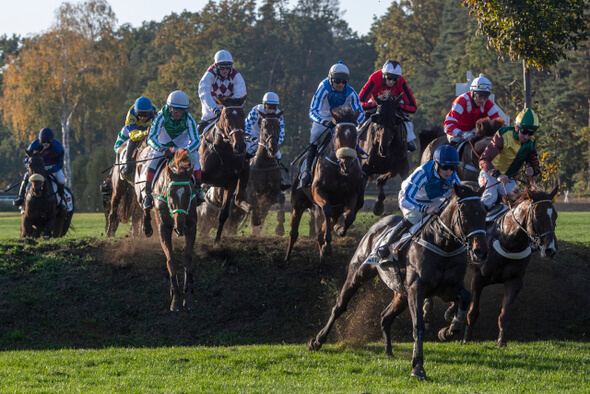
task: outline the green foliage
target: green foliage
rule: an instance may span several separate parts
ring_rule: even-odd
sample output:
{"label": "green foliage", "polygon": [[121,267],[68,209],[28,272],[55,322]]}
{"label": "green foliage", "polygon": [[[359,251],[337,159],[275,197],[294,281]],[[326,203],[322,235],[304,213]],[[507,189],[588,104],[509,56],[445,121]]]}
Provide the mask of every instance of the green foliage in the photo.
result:
{"label": "green foliage", "polygon": [[464,4],[469,8],[470,12],[478,21],[478,32],[487,36],[489,47],[493,48],[498,52],[508,55],[512,60],[524,60],[528,68],[548,69],[562,58],[566,58],[569,51],[576,50],[580,42],[584,41],[590,36],[589,2],[585,0],[546,0],[542,1],[532,0],[507,1],[497,0],[481,1],[473,0],[465,0]]}

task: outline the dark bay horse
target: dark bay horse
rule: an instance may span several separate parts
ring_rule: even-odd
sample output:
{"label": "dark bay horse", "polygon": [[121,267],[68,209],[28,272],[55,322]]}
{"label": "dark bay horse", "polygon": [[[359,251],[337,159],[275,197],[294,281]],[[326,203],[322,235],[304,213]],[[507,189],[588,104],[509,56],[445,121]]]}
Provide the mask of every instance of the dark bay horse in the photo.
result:
{"label": "dark bay horse", "polygon": [[44,160],[40,153],[36,151],[32,152],[24,151],[29,159],[28,165],[29,181],[31,185],[28,189],[26,193],[21,224],[21,237],[30,237],[37,238],[42,236],[46,238],[53,237],[61,237],[65,235],[69,229],[74,210],[70,211],[58,208],[58,201],[57,184],[45,168]]}
{"label": "dark bay horse", "polygon": [[359,147],[367,154],[362,163],[362,170],[370,182],[372,176],[377,176],[376,183],[378,190],[378,197],[373,209],[374,215],[382,215],[384,208],[385,193],[383,189],[388,180],[398,174],[405,179],[410,171],[407,156],[407,138],[404,126],[404,121],[408,120],[406,115],[401,112],[398,105],[402,96],[392,97],[389,92],[379,97],[373,97],[378,104],[376,113],[371,116],[371,123],[365,133],[359,136]]}
{"label": "dark bay horse", "polygon": [[[472,181],[477,182],[480,171],[479,166],[479,159],[481,155],[490,142],[493,136],[498,129],[504,126],[504,121],[501,119],[491,119],[487,117],[477,121],[474,140],[461,143],[456,147],[459,153],[460,163],[456,171],[459,178],[463,181]],[[421,156],[421,165],[433,159],[434,152],[440,145],[449,145],[447,137],[444,131],[442,135],[431,141],[421,141],[421,143],[428,143]]]}
{"label": "dark bay horse", "polygon": [[532,252],[540,248],[542,255],[552,258],[557,254],[558,249],[555,228],[557,217],[557,212],[553,204],[553,200],[558,190],[557,186],[549,193],[536,189],[527,189],[523,192],[504,196],[504,202],[509,206],[509,210],[502,215],[496,218],[488,232],[492,245],[488,258],[483,264],[472,265],[474,273],[471,283],[471,289],[473,297],[467,317],[467,325],[464,337],[464,342],[468,342],[472,339],[473,328],[479,316],[479,306],[482,292],[485,287],[494,284],[504,284],[504,293],[501,312],[498,318],[499,335],[498,340],[498,347],[505,346],[507,342],[506,333],[508,318],[512,305],[523,285],[525,272],[531,257]]}
{"label": "dark bay horse", "polygon": [[290,220],[291,228],[285,262],[288,262],[299,233],[298,231],[301,218],[305,210],[311,208],[316,204],[322,210],[324,222],[321,230],[318,234],[318,243],[320,251],[320,269],[324,264],[325,260],[331,253],[332,231],[340,216],[344,214],[344,225],[336,230],[339,235],[343,237],[356,218],[356,213],[362,208],[364,201],[362,182],[362,172],[356,150],[357,135],[356,130],[358,114],[349,109],[341,107],[331,111],[335,126],[332,138],[328,135],[328,142],[318,154],[311,187],[300,187],[300,173],[296,183],[292,188],[291,197],[292,212]]}
{"label": "dark bay horse", "polygon": [[[197,229],[197,220],[195,186],[192,179],[193,167],[187,150],[181,149],[176,152],[174,157],[156,177],[153,185],[154,205],[159,233],[160,242],[167,259],[167,267],[170,275],[172,301],[170,311],[179,311],[184,303],[185,308],[193,309],[195,300],[193,285],[194,279],[194,270],[192,258]],[[177,236],[185,238],[185,246],[183,255],[184,277],[184,287],[181,291],[178,279],[180,268],[173,251],[172,238],[173,231]]]}
{"label": "dark bay horse", "polygon": [[[125,150],[128,145],[127,143],[119,148],[110,178],[112,192],[110,198],[110,203],[105,205],[105,212],[108,212],[107,217],[106,234],[109,238],[115,236],[119,223],[126,223],[131,219],[131,236],[139,236],[139,226],[142,214],[141,206],[138,203],[134,185],[135,179],[127,180],[121,173],[121,165],[122,161],[125,157]],[[137,148],[133,158],[134,161],[148,145],[144,140],[141,145]],[[126,164],[136,167],[135,162]]]}
{"label": "dark bay horse", "polygon": [[280,236],[284,235],[284,223],[285,219],[284,208],[284,197],[281,192],[280,187],[282,172],[277,161],[278,144],[280,132],[280,125],[279,120],[284,111],[268,114],[258,111],[261,118],[260,137],[256,153],[250,164],[250,174],[247,189],[247,200],[251,207],[250,218],[251,236],[259,236],[271,206],[279,203],[279,209],[277,213],[278,224],[274,234]]}
{"label": "dark bay horse", "polygon": [[[219,215],[223,202],[224,189],[220,187],[208,187],[204,193],[205,201],[197,207],[198,223],[198,233],[201,237],[208,238],[212,228],[218,229]],[[225,233],[232,235],[236,235],[244,218],[248,214],[234,204],[234,195],[230,203],[230,211],[229,216],[224,226]]]}
{"label": "dark bay horse", "polygon": [[402,288],[398,287],[394,271],[391,264],[384,264],[377,266],[365,264],[366,259],[384,234],[402,218],[391,215],[381,219],[373,225],[362,239],[348,266],[348,275],[326,326],[307,343],[310,350],[319,350],[326,341],[329,332],[336,319],[344,313],[350,300],[362,284],[378,275],[388,287],[394,291],[394,296],[392,301],[381,314],[381,325],[386,354],[392,358],[391,335],[391,327],[395,317],[409,307],[413,324],[414,349],[412,359],[412,376],[422,379],[427,379],[423,366],[423,345],[425,330],[422,312],[422,305],[425,297],[439,296],[444,299],[458,302],[460,307],[450,326],[440,329],[439,340],[449,340],[458,336],[472,296],[463,284],[467,266],[467,250],[474,261],[483,261],[487,257],[488,245],[485,233],[485,209],[480,199],[483,189],[475,193],[471,188],[454,184],[455,195],[448,201],[440,216],[432,216],[410,239],[399,251],[398,256],[404,281]]}
{"label": "dark bay horse", "polygon": [[242,106],[247,97],[245,96],[240,99],[228,98],[216,99],[223,107],[220,117],[215,126],[210,128],[202,137],[199,149],[203,183],[213,186],[222,187],[224,191],[222,208],[219,213],[218,230],[214,241],[219,243],[224,224],[229,217],[231,201],[235,191],[235,205],[246,212],[250,212],[250,207],[246,200],[245,195],[249,174],[249,166],[245,159],[246,149],[245,138],[245,114]]}

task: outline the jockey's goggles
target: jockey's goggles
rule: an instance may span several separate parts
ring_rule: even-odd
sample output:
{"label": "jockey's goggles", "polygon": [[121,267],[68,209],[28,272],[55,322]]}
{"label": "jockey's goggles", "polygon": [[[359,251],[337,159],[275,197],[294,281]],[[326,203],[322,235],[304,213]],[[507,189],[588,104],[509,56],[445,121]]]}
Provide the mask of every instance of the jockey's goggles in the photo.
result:
{"label": "jockey's goggles", "polygon": [[343,79],[332,79],[332,83],[335,84],[342,84],[346,85],[347,83],[347,81]]}
{"label": "jockey's goggles", "polygon": [[533,127],[527,127],[529,126],[521,127],[519,125],[518,130],[519,132],[524,135],[530,135],[530,136],[534,135],[537,130],[537,128]]}
{"label": "jockey's goggles", "polygon": [[50,143],[48,144],[52,143],[53,139],[42,139],[41,141],[42,145],[44,143]]}
{"label": "jockey's goggles", "polygon": [[180,112],[182,113],[186,111],[186,108],[174,107],[170,107],[170,112]]}
{"label": "jockey's goggles", "polygon": [[264,109],[267,110],[275,110],[275,112],[278,108],[278,105],[276,104],[264,104]]}
{"label": "jockey's goggles", "polygon": [[231,70],[232,66],[232,64],[220,64],[216,67],[220,70]]}
{"label": "jockey's goggles", "polygon": [[489,97],[491,93],[486,91],[477,91],[475,92],[478,96],[482,97],[487,98]]}
{"label": "jockey's goggles", "polygon": [[439,164],[438,166],[440,170],[447,171],[451,170],[455,171],[457,166],[455,165],[445,165]]}
{"label": "jockey's goggles", "polygon": [[151,113],[152,112],[146,111],[142,111],[137,113],[137,117],[149,117]]}
{"label": "jockey's goggles", "polygon": [[392,74],[385,74],[385,78],[388,80],[396,81],[400,78],[396,75]]}

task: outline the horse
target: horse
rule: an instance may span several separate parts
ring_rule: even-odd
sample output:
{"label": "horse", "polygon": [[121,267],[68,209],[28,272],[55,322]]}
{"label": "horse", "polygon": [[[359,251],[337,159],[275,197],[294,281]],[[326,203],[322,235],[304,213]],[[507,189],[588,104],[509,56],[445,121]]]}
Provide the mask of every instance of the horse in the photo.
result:
{"label": "horse", "polygon": [[[456,170],[458,177],[463,181],[472,181],[477,182],[478,177],[480,172],[479,167],[479,160],[481,155],[498,129],[504,126],[504,122],[502,118],[491,119],[487,117],[477,121],[475,135],[472,141],[466,141],[462,142],[456,147],[459,153],[460,163]],[[433,159],[434,151],[440,146],[449,144],[447,136],[443,131],[443,135],[439,136],[429,134],[436,138],[431,141],[421,139],[421,144],[425,143],[429,144],[424,149],[421,156],[421,165]]]}
{"label": "horse", "polygon": [[454,184],[454,196],[450,197],[439,216],[430,216],[418,231],[414,230],[414,234],[405,237],[405,246],[400,247],[397,254],[401,267],[403,283],[399,286],[392,264],[385,263],[377,266],[364,263],[387,231],[400,221],[401,217],[394,215],[386,216],[375,223],[361,240],[348,266],[348,275],[326,325],[316,336],[308,341],[308,349],[317,352],[326,341],[328,333],[337,318],[344,313],[349,302],[362,284],[378,276],[395,293],[392,301],[381,314],[381,325],[386,355],[393,357],[390,332],[393,320],[409,306],[413,325],[414,349],[412,359],[412,376],[425,380],[427,375],[424,369],[423,345],[425,329],[421,309],[425,297],[438,296],[447,300],[459,301],[460,308],[450,325],[440,330],[438,336],[441,341],[450,340],[458,336],[471,299],[470,293],[463,284],[467,266],[467,253],[475,261],[484,261],[488,253],[488,244],[485,232],[485,220],[486,212],[480,198],[484,188],[476,192],[468,187]]}
{"label": "horse", "polygon": [[472,338],[473,328],[479,316],[479,305],[483,289],[487,286],[500,283],[504,285],[504,293],[501,312],[498,318],[499,335],[497,344],[499,348],[507,345],[506,329],[510,310],[523,285],[525,272],[531,257],[532,251],[540,249],[543,257],[553,258],[557,254],[558,248],[555,232],[556,221],[558,216],[553,202],[558,189],[556,185],[551,192],[547,193],[539,189],[531,189],[504,196],[504,203],[508,205],[509,209],[501,215],[494,219],[488,231],[488,237],[492,243],[492,247],[488,257],[481,265],[471,265],[474,273],[471,282],[471,290],[473,297],[467,316],[467,325],[464,335],[463,343],[470,342]]}
{"label": "horse", "polygon": [[59,201],[60,197],[57,192],[57,183],[45,168],[44,160],[39,151],[24,151],[29,159],[28,163],[29,181],[31,185],[26,194],[21,224],[21,237],[30,237],[37,238],[42,235],[46,238],[53,237],[55,238],[64,236],[69,229],[73,213],[73,195],[68,191],[72,198],[70,210],[59,208]]}
{"label": "horse", "polygon": [[359,139],[359,146],[361,151],[366,153],[362,165],[362,169],[368,181],[374,176],[379,175],[376,180],[378,191],[378,197],[372,211],[376,215],[383,214],[385,197],[384,186],[388,180],[398,174],[405,179],[409,173],[409,167],[407,155],[407,136],[404,127],[404,122],[408,120],[407,116],[400,111],[398,105],[402,96],[394,97],[388,92],[378,97],[372,96],[377,103],[376,113],[371,116],[371,123],[365,134],[361,132]]}
{"label": "horse", "polygon": [[[217,228],[219,215],[223,202],[223,188],[219,187],[208,187],[204,193],[205,201],[197,207],[198,223],[198,232],[201,236],[206,238],[208,237],[212,228]],[[233,195],[230,204],[230,211],[229,216],[224,226],[225,233],[232,235],[236,235],[242,221],[246,216],[246,212],[245,212],[234,205],[234,199]]]}
{"label": "horse", "polygon": [[[129,180],[124,177],[121,172],[121,165],[125,156],[128,143],[119,148],[116,157],[112,172],[109,178],[111,185],[110,201],[107,205],[103,200],[103,205],[107,216],[106,233],[107,237],[114,237],[120,222],[127,223],[131,218],[131,236],[139,235],[139,226],[141,215],[141,208],[137,201],[134,185],[134,179]],[[141,151],[147,147],[145,139],[134,154],[134,162],[125,164],[135,166],[136,157],[139,157]]]}
{"label": "horse", "polygon": [[203,134],[199,150],[202,173],[202,182],[211,186],[215,186],[224,188],[222,208],[219,213],[219,219],[215,242],[219,242],[224,224],[229,217],[231,201],[235,191],[235,199],[234,204],[246,212],[250,212],[250,207],[246,200],[245,195],[249,174],[249,168],[245,158],[246,153],[245,134],[245,114],[242,106],[247,97],[245,96],[240,99],[230,98],[215,98],[217,102],[223,106],[220,117],[216,124]]}
{"label": "horse", "polygon": [[[363,205],[364,201],[362,182],[362,172],[356,149],[357,135],[356,131],[358,111],[353,112],[350,108],[339,107],[330,112],[336,125],[333,132],[333,138],[326,137],[327,143],[318,155],[311,187],[301,187],[301,170],[295,184],[292,188],[291,195],[292,212],[290,220],[291,228],[286,256],[284,262],[288,263],[295,243],[299,234],[299,226],[303,212],[316,204],[321,209],[324,219],[323,226],[317,237],[320,254],[320,269],[324,267],[325,260],[331,253],[332,230],[335,229],[339,236],[344,236],[354,221],[357,213]],[[344,215],[344,225],[335,227],[340,215]]]}
{"label": "horse", "polygon": [[[159,172],[154,180],[153,189],[155,214],[161,246],[166,256],[169,275],[172,300],[170,307],[170,311],[179,311],[184,303],[185,308],[189,310],[194,307],[195,299],[193,286],[194,280],[194,269],[192,261],[193,249],[195,243],[197,228],[197,221],[195,185],[192,180],[193,168],[188,151],[180,149],[175,154],[173,159]],[[183,255],[184,277],[184,286],[182,292],[178,280],[179,265],[173,254],[172,235],[173,231],[177,236],[185,238],[185,246]]]}
{"label": "horse", "polygon": [[284,208],[285,199],[280,189],[282,171],[277,161],[278,144],[280,131],[280,125],[279,120],[283,113],[266,113],[258,111],[261,118],[260,133],[260,138],[255,156],[250,161],[250,175],[246,192],[247,200],[251,207],[250,218],[251,236],[259,236],[261,232],[265,219],[272,205],[279,203],[277,215],[278,224],[274,233],[279,236],[284,236],[284,223],[285,219]]}

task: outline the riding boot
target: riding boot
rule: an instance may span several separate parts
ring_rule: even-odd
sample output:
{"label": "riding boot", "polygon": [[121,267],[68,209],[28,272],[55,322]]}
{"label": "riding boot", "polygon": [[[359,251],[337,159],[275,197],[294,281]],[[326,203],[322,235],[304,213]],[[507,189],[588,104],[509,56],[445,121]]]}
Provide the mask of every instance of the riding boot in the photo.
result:
{"label": "riding boot", "polygon": [[390,246],[405,232],[412,227],[412,223],[404,218],[404,219],[397,224],[389,235],[387,239],[382,242],[380,247],[376,251],[377,256],[383,261],[381,262],[387,261],[391,254]]}
{"label": "riding boot", "polygon": [[311,172],[312,170],[312,165],[314,160],[317,153],[317,145],[313,144],[309,145],[308,153],[306,158],[304,170],[301,175],[301,186],[306,187],[310,186],[312,181],[313,176]]}
{"label": "riding boot", "polygon": [[60,199],[59,207],[60,209],[65,211],[67,208],[66,200],[65,196],[64,185],[59,183],[60,182],[56,182],[57,186],[57,193]]}
{"label": "riding boot", "polygon": [[153,179],[155,175],[155,173],[148,170],[148,171],[146,175],[145,190],[144,188],[145,196],[143,202],[143,208],[144,210],[148,210],[153,208],[152,185]]}
{"label": "riding boot", "polygon": [[20,207],[24,204],[25,196],[27,188],[29,181],[29,174],[27,171],[24,176],[19,191],[17,198],[13,201],[13,205],[19,207]]}
{"label": "riding boot", "polygon": [[282,171],[281,172],[281,179],[280,188],[281,192],[283,192],[289,189],[292,185],[288,178],[287,177],[289,172],[288,168],[283,165],[280,159],[277,159],[277,162]]}
{"label": "riding boot", "polygon": [[203,194],[202,186],[202,182],[200,178],[195,178],[195,192],[197,200],[197,206],[201,205],[202,203],[206,202],[205,198]]}
{"label": "riding boot", "polygon": [[133,171],[135,168],[135,163],[131,164],[130,163],[133,159],[134,153],[141,141],[134,141],[129,138],[126,151],[125,160],[125,165],[121,171],[123,176],[128,179],[133,176]]}

